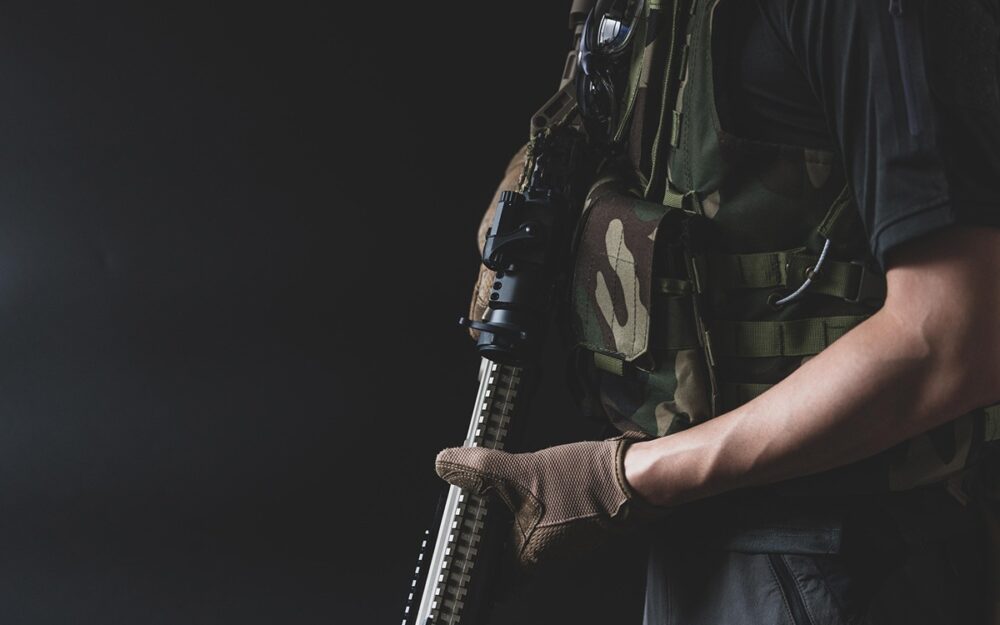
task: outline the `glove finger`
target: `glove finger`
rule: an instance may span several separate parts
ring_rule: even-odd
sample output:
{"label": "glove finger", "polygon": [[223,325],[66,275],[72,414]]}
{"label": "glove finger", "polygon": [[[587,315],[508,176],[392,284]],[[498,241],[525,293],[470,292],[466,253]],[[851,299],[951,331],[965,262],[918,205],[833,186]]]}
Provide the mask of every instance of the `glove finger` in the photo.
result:
{"label": "glove finger", "polygon": [[496,465],[497,456],[504,453],[494,450],[476,447],[447,448],[438,454],[435,464],[436,473],[446,481],[461,488],[480,494],[484,494],[486,490],[497,485],[498,478],[491,469]]}

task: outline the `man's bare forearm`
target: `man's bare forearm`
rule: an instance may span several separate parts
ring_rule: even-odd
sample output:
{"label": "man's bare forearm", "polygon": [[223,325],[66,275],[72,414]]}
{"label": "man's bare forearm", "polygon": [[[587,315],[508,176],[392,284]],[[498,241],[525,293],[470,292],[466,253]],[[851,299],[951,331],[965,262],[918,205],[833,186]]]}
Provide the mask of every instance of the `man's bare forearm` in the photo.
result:
{"label": "man's bare forearm", "polygon": [[[744,486],[759,485],[818,472],[865,458],[974,409],[1000,399],[994,396],[999,346],[997,298],[1000,287],[995,273],[1000,265],[996,236],[954,233],[929,247],[930,261],[919,255],[914,263],[889,275],[889,298],[885,307],[764,395],[738,409],[689,430],[650,442],[633,445],[625,459],[626,476],[631,485],[651,503],[668,506]],[[978,265],[964,256],[972,246],[985,256]]]}

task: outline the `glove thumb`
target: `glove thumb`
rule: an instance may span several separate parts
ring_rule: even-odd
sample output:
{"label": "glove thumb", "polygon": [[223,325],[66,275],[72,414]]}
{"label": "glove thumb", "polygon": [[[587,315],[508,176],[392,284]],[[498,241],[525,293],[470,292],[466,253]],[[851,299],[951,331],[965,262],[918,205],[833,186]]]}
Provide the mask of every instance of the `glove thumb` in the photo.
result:
{"label": "glove thumb", "polygon": [[497,478],[494,472],[489,469],[495,462],[497,455],[504,453],[495,450],[476,447],[447,448],[437,455],[435,465],[436,472],[444,480],[463,489],[471,491],[481,495],[490,487]]}

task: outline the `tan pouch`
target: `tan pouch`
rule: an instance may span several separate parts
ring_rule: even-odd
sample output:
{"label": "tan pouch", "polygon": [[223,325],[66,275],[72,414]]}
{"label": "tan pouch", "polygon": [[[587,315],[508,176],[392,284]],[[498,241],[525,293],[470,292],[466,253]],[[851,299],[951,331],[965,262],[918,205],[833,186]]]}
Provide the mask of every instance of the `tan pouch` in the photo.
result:
{"label": "tan pouch", "polygon": [[659,204],[645,201],[621,191],[614,181],[597,184],[588,197],[579,231],[572,287],[572,311],[574,330],[578,345],[591,351],[626,362],[632,362],[644,355],[650,348],[650,323],[654,298],[654,266],[657,255],[657,236],[664,221],[680,221],[682,211]]}

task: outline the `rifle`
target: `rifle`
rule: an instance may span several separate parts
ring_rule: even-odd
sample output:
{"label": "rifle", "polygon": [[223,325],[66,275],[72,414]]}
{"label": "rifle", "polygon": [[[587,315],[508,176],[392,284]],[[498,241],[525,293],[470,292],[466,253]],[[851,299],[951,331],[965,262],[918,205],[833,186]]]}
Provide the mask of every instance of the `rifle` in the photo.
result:
{"label": "rifle", "polygon": [[[586,178],[585,134],[571,123],[578,112],[573,92],[578,49],[574,46],[569,55],[559,91],[532,117],[529,147],[518,190],[502,192],[482,253],[483,263],[496,274],[487,311],[482,320],[461,319],[459,324],[478,331],[477,348],[480,355],[479,387],[464,445],[503,449],[507,447],[535,373],[549,319],[560,285],[569,270],[571,234],[582,201],[578,181]],[[495,598],[493,591],[505,546],[504,519],[489,499],[450,485],[441,508],[437,532],[426,531],[404,613],[403,625],[474,625],[487,623]],[[569,19],[575,43],[595,0],[574,0]]]}

